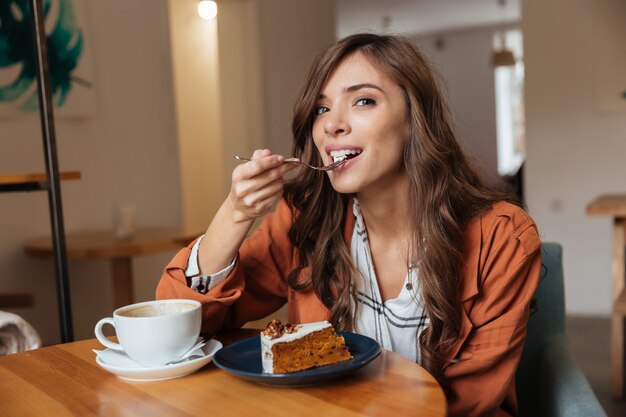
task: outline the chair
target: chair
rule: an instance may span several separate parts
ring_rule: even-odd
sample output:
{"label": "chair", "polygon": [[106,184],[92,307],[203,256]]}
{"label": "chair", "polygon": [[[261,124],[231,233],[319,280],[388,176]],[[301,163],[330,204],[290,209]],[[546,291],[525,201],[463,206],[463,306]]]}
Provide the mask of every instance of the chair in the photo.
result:
{"label": "chair", "polygon": [[524,417],[558,416],[577,417],[607,416],[585,377],[575,363],[569,349],[568,342],[565,332],[565,311],[564,284],[562,262],[562,246],[557,243],[543,243],[542,248],[542,276],[535,297],[537,303],[536,308],[530,315],[526,342],[516,376],[519,416]]}

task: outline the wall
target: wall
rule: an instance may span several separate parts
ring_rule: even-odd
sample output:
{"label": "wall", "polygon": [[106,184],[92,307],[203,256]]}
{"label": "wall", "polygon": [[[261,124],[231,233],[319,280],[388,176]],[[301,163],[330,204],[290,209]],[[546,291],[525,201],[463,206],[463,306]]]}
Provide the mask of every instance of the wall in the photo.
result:
{"label": "wall", "polygon": [[232,170],[237,162],[233,159],[233,155],[250,155],[253,150],[267,147],[265,134],[266,128],[265,111],[263,107],[263,90],[261,63],[263,58],[261,54],[261,43],[259,33],[259,2],[255,0],[233,0],[220,3],[218,15],[218,38],[219,50],[221,123],[223,127],[221,134],[222,158],[224,162],[222,180],[222,194],[213,197],[219,204],[230,190]]}
{"label": "wall", "polygon": [[423,52],[431,61],[441,77],[453,115],[458,136],[467,146],[469,150],[478,160],[487,174],[491,176],[497,175],[497,140],[495,110],[495,88],[494,71],[491,65],[491,55],[493,48],[493,37],[497,27],[490,26],[459,31],[458,30],[415,37]]}
{"label": "wall", "polygon": [[259,16],[261,24],[259,33],[263,58],[261,72],[263,79],[263,106],[266,122],[266,137],[268,146],[274,151],[291,156],[291,122],[296,95],[302,86],[308,71],[309,64],[313,58],[321,49],[334,41],[335,15],[334,1],[326,0],[313,2],[302,0],[262,0]]}
{"label": "wall", "polygon": [[[610,314],[611,250],[611,220],[607,218],[590,218],[585,213],[585,206],[601,193],[626,193],[626,100],[619,99],[626,87],[626,50],[623,43],[626,38],[626,5],[621,0],[565,0],[533,1],[522,2],[526,71],[527,164],[526,177],[528,204],[538,224],[544,240],[557,241],[563,244],[568,312],[579,314]],[[607,76],[607,71],[614,71],[623,77],[620,90],[612,77]]]}
{"label": "wall", "polygon": [[447,0],[443,1],[423,0],[393,0],[389,1],[373,0],[337,0],[337,15],[339,24],[337,28],[338,36],[342,37],[359,30],[366,26],[377,31],[385,31],[389,33],[421,33],[449,31],[473,27],[488,26],[505,22],[514,24],[520,20],[520,0],[509,0],[502,2],[491,0]]}
{"label": "wall", "polygon": [[224,195],[224,160],[222,156],[222,129],[221,120],[219,55],[217,18],[206,21],[200,18],[197,12],[197,2],[186,0],[169,0],[170,32],[178,140],[180,152],[181,193],[184,225],[191,230],[202,232],[206,229],[207,218],[219,208],[220,199],[215,197]]}
{"label": "wall", "polygon": [[[86,2],[88,32],[87,47],[91,49],[95,72],[93,81],[96,91],[96,115],[80,119],[56,119],[58,150],[61,170],[80,170],[82,177],[79,181],[63,181],[62,186],[66,231],[111,228],[114,204],[136,205],[139,225],[173,225],[181,222],[178,154],[173,103],[166,0],[110,0]],[[35,296],[35,308],[12,310],[27,319],[38,330],[46,344],[60,342],[56,296],[55,279],[52,260],[27,259],[22,247],[28,239],[50,234],[47,196],[44,192],[0,194],[0,291],[32,291]],[[109,263],[103,261],[70,261],[70,283],[76,339],[93,337],[93,326],[98,319],[112,313],[112,298]],[[44,171],[43,150],[38,116],[0,118],[0,136],[2,143],[0,154],[0,172]],[[155,286],[163,266],[174,254],[165,254],[137,257],[134,263],[136,299],[141,300],[153,298]]]}

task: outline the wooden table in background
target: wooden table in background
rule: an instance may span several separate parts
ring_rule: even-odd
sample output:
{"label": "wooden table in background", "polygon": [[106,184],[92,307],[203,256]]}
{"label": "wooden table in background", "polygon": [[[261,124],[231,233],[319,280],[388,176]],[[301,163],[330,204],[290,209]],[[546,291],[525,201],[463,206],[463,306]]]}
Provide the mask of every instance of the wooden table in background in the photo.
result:
{"label": "wooden table in background", "polygon": [[[11,185],[29,183],[41,183],[49,181],[46,173],[2,173],[0,176],[0,185]],[[65,172],[59,172],[59,180],[73,180],[82,178],[80,172],[76,171],[69,171]]]}
{"label": "wooden table in background", "polygon": [[612,375],[611,379],[613,396],[617,398],[624,398],[626,393],[626,262],[626,195],[604,195],[597,198],[587,206],[587,214],[598,216],[609,216],[613,218],[612,249],[612,318],[611,341],[611,369]]}
{"label": "wooden table in background", "polygon": [[[68,260],[93,260],[102,259],[111,261],[112,271],[113,299],[115,308],[133,303],[132,256],[176,250],[185,246],[202,233],[198,231],[191,232],[179,227],[169,228],[147,228],[139,229],[131,239],[120,239],[116,238],[113,231],[92,231],[66,234],[66,245]],[[25,246],[26,253],[34,257],[52,257],[52,242],[49,236],[27,242]]]}
{"label": "wooden table in background", "polygon": [[[328,417],[383,416],[401,417],[405,416],[444,417],[446,413],[445,396],[434,378],[424,369],[410,360],[385,349],[378,358],[352,375],[324,385],[295,388],[285,388],[266,386],[244,381],[218,368],[212,362],[194,374],[182,378],[153,382],[126,382],[100,368],[91,349],[102,349],[96,339],[92,339],[0,357],[0,414],[14,416],[114,416],[118,417],[137,416],[215,416],[295,416]],[[233,339],[257,334],[242,332]],[[224,343],[234,338],[230,335],[225,338],[216,337]]]}

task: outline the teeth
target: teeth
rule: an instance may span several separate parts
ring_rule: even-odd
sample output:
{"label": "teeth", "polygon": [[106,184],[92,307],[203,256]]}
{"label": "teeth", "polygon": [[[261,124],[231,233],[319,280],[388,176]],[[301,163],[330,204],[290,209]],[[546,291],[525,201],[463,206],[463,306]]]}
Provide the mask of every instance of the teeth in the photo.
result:
{"label": "teeth", "polygon": [[349,149],[345,149],[347,150],[335,150],[330,152],[331,157],[333,158],[333,162],[337,162],[345,159],[350,155],[357,155],[361,153],[361,150]]}

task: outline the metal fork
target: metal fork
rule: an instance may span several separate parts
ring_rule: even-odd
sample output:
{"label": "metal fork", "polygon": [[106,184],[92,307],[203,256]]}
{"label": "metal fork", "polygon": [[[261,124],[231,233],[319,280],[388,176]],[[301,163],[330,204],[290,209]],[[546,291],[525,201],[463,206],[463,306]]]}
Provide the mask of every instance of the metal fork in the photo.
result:
{"label": "metal fork", "polygon": [[[319,171],[329,171],[334,169],[340,166],[347,161],[347,158],[335,162],[326,166],[319,167],[313,166],[295,159],[285,159],[283,163],[291,163],[300,164],[312,169]],[[233,155],[235,159],[243,161],[252,161],[252,159],[243,157],[237,155]]]}

